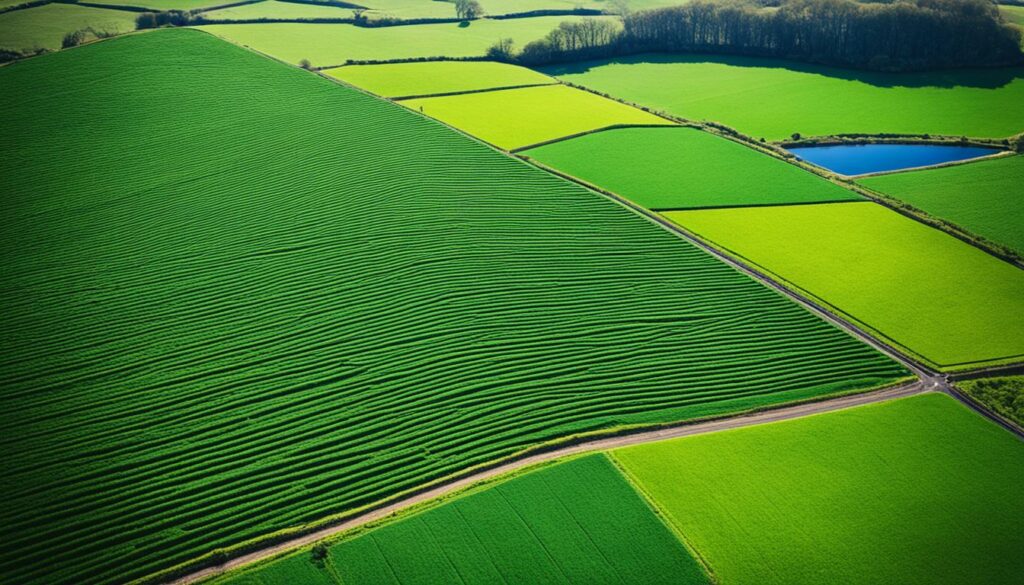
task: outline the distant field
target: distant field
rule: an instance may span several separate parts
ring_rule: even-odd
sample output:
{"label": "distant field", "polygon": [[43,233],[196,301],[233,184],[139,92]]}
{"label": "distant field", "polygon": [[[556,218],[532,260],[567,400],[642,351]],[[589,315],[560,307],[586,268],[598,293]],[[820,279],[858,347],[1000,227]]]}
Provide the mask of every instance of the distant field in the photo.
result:
{"label": "distant field", "polygon": [[134,6],[152,9],[156,11],[177,10],[187,11],[231,4],[238,2],[240,0],[88,0],[92,3],[115,5]]}
{"label": "distant field", "polygon": [[273,0],[266,0],[261,2],[204,12],[202,17],[213,20],[243,20],[263,18],[274,19],[305,19],[328,18],[353,18],[354,14],[353,10],[327,5],[320,6]]}
{"label": "distant field", "polygon": [[980,379],[957,382],[956,386],[971,397],[984,404],[1007,419],[1015,422],[1020,426],[1024,427],[1024,376],[1008,376],[1003,377]]}
{"label": "distant field", "polygon": [[825,583],[888,583],[938,585],[1016,583],[1024,572],[1024,531],[1024,500],[1019,493],[1024,481],[1024,442],[944,395],[931,394],[771,424],[625,448],[612,453],[709,564],[721,585],[819,585]]}
{"label": "distant field", "polygon": [[666,217],[820,299],[936,365],[946,368],[1024,356],[1024,272],[943,232],[907,218],[874,202],[667,212]]}
{"label": "distant field", "polygon": [[583,17],[563,16],[475,21],[466,26],[455,23],[432,24],[400,27],[365,28],[347,24],[320,24],[315,26],[299,23],[242,24],[209,25],[197,27],[239,44],[245,45],[283,60],[294,63],[307,59],[317,66],[342,65],[348,60],[375,60],[438,56],[453,57],[482,56],[491,45],[503,38],[512,38],[518,47],[544,36],[562,21],[577,21]]}
{"label": "distant field", "polygon": [[106,41],[0,67],[2,214],[0,397],[0,449],[5,461],[0,574],[13,583],[125,582],[226,546],[365,505],[447,475],[571,433],[719,414],[887,383],[906,374],[897,364],[791,302],[610,201],[477,143],[407,109],[188,29],[166,29]]}
{"label": "distant field", "polygon": [[778,60],[738,57],[650,55],[545,68],[546,72],[577,84],[690,119],[719,121],[760,139],[779,140],[796,133],[808,136],[842,133],[923,133],[988,137],[1007,137],[1024,129],[1024,68],[1010,68],[910,74],[870,73],[794,63]]}
{"label": "distant field", "polygon": [[1024,6],[1019,6],[1001,5],[999,9],[1005,19],[1010,22],[1023,26],[1024,26]]}
{"label": "distant field", "polygon": [[379,65],[353,65],[323,71],[325,73],[376,94],[388,97],[425,95],[524,85],[558,83],[554,79],[523,67],[488,61],[455,62],[447,61],[385,64]]}
{"label": "distant field", "polygon": [[691,128],[630,128],[600,132],[535,148],[522,153],[549,166],[621,195],[647,208],[668,209],[853,200],[862,199],[856,193],[838,186],[800,168],[726,139]]}
{"label": "distant field", "polygon": [[[625,584],[678,583],[691,585],[710,582],[698,563],[604,455],[598,454],[533,471],[384,526],[329,547],[329,562],[339,585],[433,583],[460,583],[485,585],[495,583],[620,583]],[[255,568],[213,583],[227,585],[287,583],[264,577],[268,570],[281,575],[282,569],[274,564]],[[289,574],[297,576],[299,562],[305,561],[305,571],[316,570],[307,553],[287,561]],[[333,576],[323,569],[324,583],[335,583]]]}
{"label": "distant field", "polygon": [[556,85],[449,96],[408,100],[401,103],[414,110],[418,110],[490,143],[506,149],[514,149],[586,131],[619,124],[651,124],[672,125],[668,121],[638,109],[580,90],[562,85]]}
{"label": "distant field", "polygon": [[858,180],[865,186],[906,202],[932,215],[951,222],[992,242],[1006,246],[1024,255],[1024,198],[1020,193],[1024,180],[1024,155],[935,169],[892,174]]}
{"label": "distant field", "polygon": [[131,12],[87,7],[61,3],[53,3],[46,5],[12,11],[0,14],[0,49],[23,51],[41,48],[53,50],[60,49],[63,37],[68,33],[88,27],[101,32],[124,33],[135,29],[135,21],[137,14]]}

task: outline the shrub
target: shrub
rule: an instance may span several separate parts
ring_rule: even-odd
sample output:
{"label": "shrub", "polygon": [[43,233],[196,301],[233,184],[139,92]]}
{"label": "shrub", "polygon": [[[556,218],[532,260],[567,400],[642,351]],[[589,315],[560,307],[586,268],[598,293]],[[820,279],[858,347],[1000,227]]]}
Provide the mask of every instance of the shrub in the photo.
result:
{"label": "shrub", "polygon": [[61,47],[64,48],[69,48],[77,46],[85,42],[87,35],[86,30],[82,29],[81,29],[65,34],[62,40]]}

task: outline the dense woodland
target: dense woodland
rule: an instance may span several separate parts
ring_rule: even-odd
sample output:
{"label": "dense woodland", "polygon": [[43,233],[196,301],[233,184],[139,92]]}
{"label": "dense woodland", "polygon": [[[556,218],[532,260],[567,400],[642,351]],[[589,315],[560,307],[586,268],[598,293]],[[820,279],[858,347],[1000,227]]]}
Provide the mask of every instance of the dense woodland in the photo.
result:
{"label": "dense woodland", "polygon": [[564,23],[543,39],[527,44],[515,60],[533,65],[643,52],[702,52],[768,56],[867,69],[903,71],[958,67],[1004,65],[1024,62],[1021,50],[1021,29],[1003,21],[996,5],[988,0],[900,0],[889,3],[862,3],[851,0],[784,0],[777,9],[766,9],[762,4],[748,1],[726,3],[698,0],[687,5],[635,12],[624,16],[620,25],[610,22]]}

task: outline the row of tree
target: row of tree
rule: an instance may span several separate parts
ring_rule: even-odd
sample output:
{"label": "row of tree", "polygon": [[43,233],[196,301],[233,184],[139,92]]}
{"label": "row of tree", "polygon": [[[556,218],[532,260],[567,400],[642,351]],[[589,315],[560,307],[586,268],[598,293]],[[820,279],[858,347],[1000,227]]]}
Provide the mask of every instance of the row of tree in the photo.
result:
{"label": "row of tree", "polygon": [[888,3],[863,3],[852,0],[783,0],[777,9],[766,9],[759,3],[744,1],[722,3],[697,0],[689,4],[637,12],[624,16],[621,24],[605,21],[563,23],[543,39],[527,44],[515,60],[530,65],[570,61],[641,52],[695,52],[758,55],[877,70],[920,70],[941,68],[1014,64],[1024,61],[1021,51],[1021,29],[1004,22],[996,5],[989,0],[898,0]]}

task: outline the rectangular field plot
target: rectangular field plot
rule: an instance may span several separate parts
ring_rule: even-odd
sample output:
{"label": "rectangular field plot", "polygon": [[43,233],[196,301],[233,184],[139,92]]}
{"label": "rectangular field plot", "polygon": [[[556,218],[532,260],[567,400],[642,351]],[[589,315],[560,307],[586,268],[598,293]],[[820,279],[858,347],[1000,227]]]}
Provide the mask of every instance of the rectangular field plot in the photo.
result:
{"label": "rectangular field plot", "polygon": [[659,519],[604,455],[598,454],[534,471],[332,546],[329,555],[334,568],[346,585],[372,585],[380,583],[468,583],[484,585],[494,583],[677,583],[696,585],[710,582],[700,566],[665,524]]}
{"label": "rectangular field plot", "polygon": [[827,583],[878,583],[926,585],[981,585],[1019,582],[1024,572],[1024,497],[1024,442],[941,393],[925,395],[788,421],[620,449],[611,454],[707,562],[721,585],[819,585]]}
{"label": "rectangular field plot", "polygon": [[794,133],[810,136],[844,133],[892,133],[961,135],[1000,138],[1020,133],[1024,126],[1024,67],[917,73],[864,72],[751,57],[663,55],[641,56],[548,67],[545,73],[627,100],[693,120],[711,120],[725,124],[754,137],[775,140],[787,139]]}
{"label": "rectangular field plot", "polygon": [[124,583],[233,545],[385,499],[453,473],[576,433],[722,414],[885,384],[907,374],[898,364],[798,306],[610,200],[500,153],[400,106],[189,29],[175,28],[125,36],[0,67],[0,99],[7,111],[0,143],[2,269],[0,273],[0,325],[5,341],[0,357],[0,447],[6,466],[0,575],[12,583]]}
{"label": "rectangular field plot", "polygon": [[330,5],[320,5],[272,0],[264,1],[215,10],[202,13],[202,17],[211,20],[239,20],[262,19],[351,19],[354,15],[353,10]]}
{"label": "rectangular field plot", "polygon": [[668,121],[643,111],[591,93],[562,85],[555,85],[442,97],[408,100],[401,103],[412,109],[418,110],[492,144],[510,150],[608,126],[630,124],[673,125]]}
{"label": "rectangular field plot", "polygon": [[864,186],[908,203],[934,216],[955,224],[996,244],[1004,246],[1024,256],[1024,156],[1020,155],[935,169],[892,174],[858,180]]}
{"label": "rectangular field plot", "polygon": [[870,201],[830,204],[669,212],[663,214],[674,222],[815,297],[932,364],[947,369],[1020,358],[1024,353],[1024,272],[949,235]]}
{"label": "rectangular field plot", "polygon": [[371,65],[354,65],[325,70],[324,73],[376,94],[391,98],[406,96],[420,96],[506,87],[558,83],[554,79],[524,67],[488,61],[436,61],[430,62]]}
{"label": "rectangular field plot", "polygon": [[[517,47],[543,37],[561,22],[576,22],[585,17],[575,16],[550,16],[499,20],[487,19],[472,21],[468,27],[455,23],[424,24],[412,26],[368,28],[347,24],[262,23],[207,25],[196,27],[231,41],[295,64],[306,58],[315,66],[325,67],[343,65],[349,60],[379,60],[427,57],[462,57],[481,56],[499,39],[511,38]],[[423,4],[436,5],[454,11],[448,3],[423,0]]]}
{"label": "rectangular field plot", "polygon": [[650,209],[669,209],[854,200],[862,200],[860,196],[807,171],[727,139],[694,129],[681,128],[626,128],[599,132],[527,150],[524,154],[556,169],[618,194]]}

